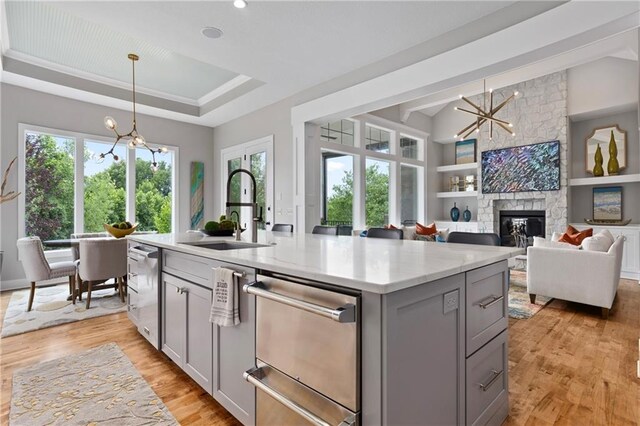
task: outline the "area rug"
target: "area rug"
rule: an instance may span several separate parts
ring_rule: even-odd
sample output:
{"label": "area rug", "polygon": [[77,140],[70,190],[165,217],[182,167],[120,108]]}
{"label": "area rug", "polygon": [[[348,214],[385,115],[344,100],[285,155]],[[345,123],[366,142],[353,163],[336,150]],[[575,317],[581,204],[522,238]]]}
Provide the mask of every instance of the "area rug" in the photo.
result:
{"label": "area rug", "polygon": [[[126,311],[126,304],[121,302],[119,297],[112,288],[93,291],[90,309],[86,309],[84,301],[74,305],[68,300],[69,290],[68,284],[62,284],[57,286],[36,288],[33,306],[30,312],[26,312],[29,296],[29,290],[15,291],[12,295],[6,311],[0,336],[6,337],[63,324],[100,316]],[[86,297],[86,292],[82,298]]]}
{"label": "area rug", "polygon": [[508,303],[509,313],[509,317],[517,319],[528,319],[532,317],[554,299],[548,297],[537,295],[535,304],[531,304],[529,296],[527,292],[527,272],[523,271],[511,270],[510,275],[509,300]]}
{"label": "area rug", "polygon": [[13,376],[13,387],[9,422],[10,426],[29,425],[123,425],[178,425],[177,421],[116,344],[111,343],[81,353],[38,364],[16,371]]}

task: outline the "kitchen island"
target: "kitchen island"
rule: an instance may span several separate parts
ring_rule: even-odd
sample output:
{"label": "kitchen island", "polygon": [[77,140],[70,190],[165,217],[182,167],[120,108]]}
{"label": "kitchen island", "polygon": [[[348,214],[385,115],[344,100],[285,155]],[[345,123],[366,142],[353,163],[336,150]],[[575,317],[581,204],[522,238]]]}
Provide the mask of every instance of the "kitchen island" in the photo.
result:
{"label": "kitchen island", "polygon": [[[130,235],[131,245],[143,243],[160,249],[159,307],[160,325],[159,348],[244,424],[299,424],[304,421],[313,424],[409,424],[500,424],[508,413],[507,342],[507,322],[508,258],[522,253],[521,249],[424,242],[262,232],[256,245],[194,234]],[[239,277],[241,324],[234,327],[218,327],[208,323],[208,313],[213,295],[213,269],[219,266],[231,267]]]}

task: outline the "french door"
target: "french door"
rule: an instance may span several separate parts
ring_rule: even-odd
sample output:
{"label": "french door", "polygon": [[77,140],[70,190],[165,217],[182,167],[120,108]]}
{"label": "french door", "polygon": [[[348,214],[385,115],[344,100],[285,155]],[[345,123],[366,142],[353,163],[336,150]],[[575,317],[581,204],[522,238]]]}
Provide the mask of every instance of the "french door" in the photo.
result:
{"label": "french door", "polygon": [[[273,169],[273,135],[222,150],[221,154],[222,186],[222,195],[221,206],[225,210],[227,199],[227,189],[228,177],[234,170],[243,169],[250,171],[254,175],[256,182],[256,199],[258,206],[257,215],[261,212],[263,221],[259,223],[259,229],[264,229],[273,223]],[[229,188],[229,201],[252,202],[252,183],[250,177],[245,173],[240,173],[233,176]],[[241,226],[245,229],[250,226],[253,218],[250,207],[232,207],[231,210],[239,214]]]}

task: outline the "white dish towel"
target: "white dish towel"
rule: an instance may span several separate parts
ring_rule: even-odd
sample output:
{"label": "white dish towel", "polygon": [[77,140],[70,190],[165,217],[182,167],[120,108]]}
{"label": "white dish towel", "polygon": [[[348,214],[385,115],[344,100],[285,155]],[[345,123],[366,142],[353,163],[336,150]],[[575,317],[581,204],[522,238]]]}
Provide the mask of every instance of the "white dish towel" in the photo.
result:
{"label": "white dish towel", "polygon": [[210,322],[222,327],[238,325],[240,323],[239,308],[239,297],[233,269],[219,267],[213,269],[213,281],[214,285],[213,302],[211,307]]}

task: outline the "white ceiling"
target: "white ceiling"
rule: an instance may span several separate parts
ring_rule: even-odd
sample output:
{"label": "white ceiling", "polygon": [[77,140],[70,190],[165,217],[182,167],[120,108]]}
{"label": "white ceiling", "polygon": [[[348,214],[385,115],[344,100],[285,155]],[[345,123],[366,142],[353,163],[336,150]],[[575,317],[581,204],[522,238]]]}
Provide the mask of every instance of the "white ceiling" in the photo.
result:
{"label": "white ceiling", "polygon": [[54,5],[41,2],[21,2],[11,1],[6,3],[8,37],[11,51],[22,55],[27,55],[32,59],[41,60],[49,66],[57,66],[130,85],[132,77],[131,63],[126,54],[132,52],[138,54],[141,59],[136,65],[136,75],[138,84],[151,91],[187,99],[196,100],[238,76],[238,74],[220,68],[170,51],[147,41],[113,29],[105,25],[80,18]]}
{"label": "white ceiling", "polygon": [[[112,80],[123,82],[131,81],[125,53],[136,49],[142,57],[136,68],[138,86],[149,93],[169,99],[197,99],[202,93],[213,90],[206,100],[225,99],[210,108],[201,108],[199,113],[159,113],[157,104],[144,112],[207,125],[216,125],[307,89],[458,29],[463,33],[468,24],[488,16],[512,5],[514,1],[423,1],[351,2],[303,1],[291,2],[253,1],[243,10],[234,8],[231,0],[209,2],[161,1],[88,1],[46,2],[46,8],[36,2],[28,2],[19,6],[6,2],[7,16],[10,25],[16,11],[23,28],[9,27],[2,32],[3,51],[7,57],[15,50],[36,58],[38,66],[59,71],[62,64],[66,73],[101,82]],[[2,79],[14,84],[35,85],[44,90],[80,97],[76,85],[65,91],[59,80],[47,80],[42,73],[22,76],[17,65],[13,72],[5,66]],[[199,33],[203,26],[214,26],[224,30],[224,37],[216,40],[206,39]],[[235,75],[255,82],[265,82],[231,93]],[[103,102],[107,92],[96,90],[96,102]],[[487,20],[484,26],[499,25],[496,21]]]}

